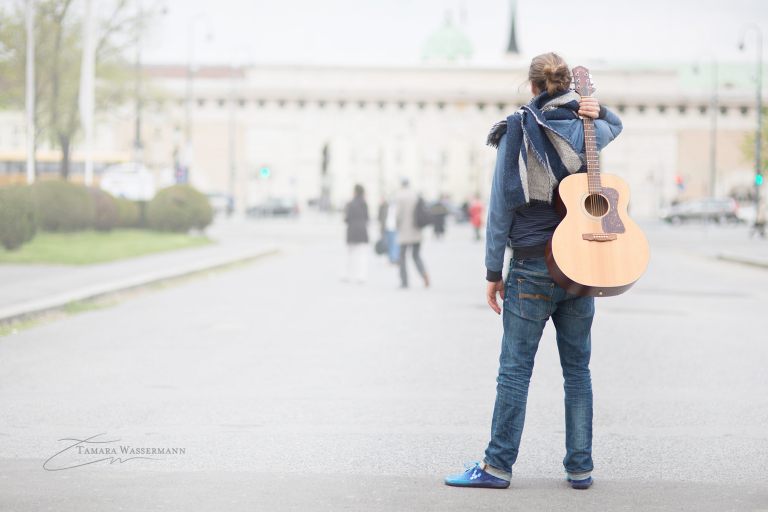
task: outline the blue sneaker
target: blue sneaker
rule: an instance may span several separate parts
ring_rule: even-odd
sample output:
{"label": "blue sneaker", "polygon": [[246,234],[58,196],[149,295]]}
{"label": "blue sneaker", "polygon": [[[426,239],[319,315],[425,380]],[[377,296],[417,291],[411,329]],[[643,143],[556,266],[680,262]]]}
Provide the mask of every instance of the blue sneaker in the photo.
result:
{"label": "blue sneaker", "polygon": [[465,472],[458,474],[449,476],[445,478],[445,484],[450,486],[484,488],[494,488],[501,489],[509,487],[510,481],[493,476],[482,469],[479,462],[475,462],[472,466],[467,468]]}
{"label": "blue sneaker", "polygon": [[567,480],[570,484],[573,489],[584,490],[590,488],[593,483],[592,477],[590,476],[586,478],[578,480],[574,480],[567,476]]}

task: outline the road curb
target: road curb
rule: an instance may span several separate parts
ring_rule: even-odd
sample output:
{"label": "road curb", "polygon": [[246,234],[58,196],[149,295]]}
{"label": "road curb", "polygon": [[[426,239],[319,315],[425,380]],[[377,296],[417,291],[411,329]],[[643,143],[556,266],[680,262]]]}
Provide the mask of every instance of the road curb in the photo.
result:
{"label": "road curb", "polygon": [[278,249],[274,247],[263,249],[242,251],[238,254],[206,258],[196,262],[167,269],[144,273],[94,285],[84,287],[71,291],[50,296],[45,298],[22,302],[11,306],[0,309],[0,324],[28,318],[44,313],[60,309],[70,304],[81,301],[94,299],[111,294],[159,283],[199,273],[218,269],[232,265],[246,263],[278,253]]}
{"label": "road curb", "polygon": [[716,259],[723,261],[756,267],[768,269],[768,259],[760,259],[734,255],[728,254],[717,254]]}

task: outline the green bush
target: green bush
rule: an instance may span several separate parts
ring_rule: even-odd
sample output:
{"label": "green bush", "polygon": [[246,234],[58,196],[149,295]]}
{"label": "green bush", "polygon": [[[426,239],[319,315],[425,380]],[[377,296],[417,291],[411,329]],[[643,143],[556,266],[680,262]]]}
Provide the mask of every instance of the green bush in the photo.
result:
{"label": "green bush", "polygon": [[99,231],[110,231],[118,225],[119,217],[119,211],[117,199],[107,192],[98,188],[91,187],[88,189],[91,196],[94,207],[94,220],[93,227]]}
{"label": "green bush", "polygon": [[37,182],[32,186],[32,190],[37,214],[38,227],[45,231],[74,231],[93,228],[95,215],[94,201],[87,187],[59,180]]}
{"label": "green bush", "polygon": [[23,186],[0,187],[0,243],[8,250],[16,249],[34,237],[37,228],[36,219],[36,212],[30,187]]}
{"label": "green bush", "polygon": [[175,185],[159,191],[147,205],[146,216],[147,226],[152,229],[163,231],[185,232],[191,229],[204,229],[213,221],[213,211],[206,196],[188,185]]}
{"label": "green bush", "polygon": [[127,228],[132,228],[139,227],[141,223],[141,217],[139,204],[136,202],[122,197],[116,199],[118,214],[117,226]]}

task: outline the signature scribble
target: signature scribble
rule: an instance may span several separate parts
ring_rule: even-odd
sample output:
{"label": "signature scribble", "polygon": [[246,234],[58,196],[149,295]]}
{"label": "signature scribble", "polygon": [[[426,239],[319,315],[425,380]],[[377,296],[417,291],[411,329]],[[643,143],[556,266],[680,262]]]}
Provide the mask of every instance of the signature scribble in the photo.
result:
{"label": "signature scribble", "polygon": [[[113,456],[111,454],[117,455],[118,451],[112,447],[106,447],[102,446],[119,442],[121,439],[105,440],[93,440],[99,437],[105,435],[105,433],[100,433],[84,439],[68,438],[59,439],[59,441],[71,441],[73,443],[50,457],[43,463],[43,468],[48,471],[57,471],[75,468],[106,461],[110,464],[119,463],[121,464],[134,459],[158,460],[156,457],[134,456],[125,458],[121,457]],[[90,455],[110,454],[110,456],[84,462],[68,465],[65,464],[58,467],[50,467],[57,465],[50,462],[66,452]]]}

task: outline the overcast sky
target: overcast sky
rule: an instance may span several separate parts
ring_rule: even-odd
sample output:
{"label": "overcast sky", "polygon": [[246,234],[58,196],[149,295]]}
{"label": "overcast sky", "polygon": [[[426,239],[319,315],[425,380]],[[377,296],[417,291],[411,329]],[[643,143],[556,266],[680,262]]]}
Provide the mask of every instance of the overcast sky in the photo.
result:
{"label": "overcast sky", "polygon": [[[420,63],[423,41],[443,23],[447,11],[464,30],[474,46],[474,64],[501,64],[509,32],[511,0],[166,0],[167,13],[158,19],[152,34],[145,42],[144,54],[147,62],[184,63],[188,59],[189,34],[194,34],[196,61],[208,63],[284,63],[410,65]],[[530,56],[554,49],[568,59],[583,58],[612,61],[671,61],[686,62],[709,59],[713,55],[725,60],[756,59],[756,40],[754,32],[748,34],[746,52],[739,52],[737,46],[741,28],[750,23],[758,24],[768,37],[768,0],[585,0],[579,3],[569,0],[517,0],[517,26],[518,42],[524,54]]]}

